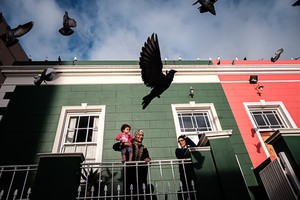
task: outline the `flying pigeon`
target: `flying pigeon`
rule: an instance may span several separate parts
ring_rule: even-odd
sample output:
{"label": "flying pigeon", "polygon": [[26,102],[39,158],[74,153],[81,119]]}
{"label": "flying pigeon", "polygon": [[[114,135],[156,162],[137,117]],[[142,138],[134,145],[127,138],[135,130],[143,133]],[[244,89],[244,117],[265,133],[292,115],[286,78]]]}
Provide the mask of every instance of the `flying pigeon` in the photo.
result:
{"label": "flying pigeon", "polygon": [[300,0],[298,0],[293,4],[291,5],[293,6],[300,6]]}
{"label": "flying pigeon", "polygon": [[34,23],[31,20],[30,22],[20,25],[15,28],[11,29],[10,25],[9,27],[8,25],[6,31],[1,37],[2,39],[6,45],[7,46],[9,47],[15,44],[19,41],[17,38],[22,36],[29,32],[32,28]]}
{"label": "flying pigeon", "polygon": [[62,35],[67,36],[71,35],[75,32],[70,28],[72,27],[76,27],[76,21],[73,19],[69,18],[68,13],[66,10],[65,13],[63,17],[63,27],[59,29],[59,31]]}
{"label": "flying pigeon", "polygon": [[283,52],[284,51],[283,48],[278,49],[275,53],[275,56],[273,57],[271,57],[271,61],[274,62],[276,62],[279,58],[280,56]]}
{"label": "flying pigeon", "polygon": [[139,63],[141,71],[141,76],[143,81],[146,86],[152,88],[151,92],[147,95],[142,98],[143,102],[142,103],[142,109],[145,109],[155,97],[159,98],[162,93],[168,89],[172,82],[175,74],[178,71],[174,70],[171,70],[165,74],[162,72],[163,64],[161,58],[159,45],[157,35],[153,33],[147,40],[144,45],[140,54]]}
{"label": "flying pigeon", "polygon": [[34,77],[35,81],[34,79],[34,84],[38,86],[40,86],[42,82],[45,82],[47,84],[46,80],[47,81],[52,81],[58,78],[61,74],[62,73],[56,73],[53,68],[47,68],[43,70],[42,74],[40,74]]}
{"label": "flying pigeon", "polygon": [[198,3],[200,4],[200,8],[199,6],[198,8],[201,14],[202,13],[209,12],[214,15],[216,15],[216,12],[214,7],[214,3],[218,2],[216,1],[218,0],[197,0],[193,5],[197,4]]}

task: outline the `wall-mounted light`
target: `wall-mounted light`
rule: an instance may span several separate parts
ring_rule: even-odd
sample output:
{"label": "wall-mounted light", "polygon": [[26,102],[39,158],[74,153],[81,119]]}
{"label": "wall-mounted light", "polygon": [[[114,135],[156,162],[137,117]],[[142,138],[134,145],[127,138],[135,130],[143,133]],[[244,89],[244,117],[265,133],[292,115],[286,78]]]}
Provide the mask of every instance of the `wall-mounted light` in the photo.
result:
{"label": "wall-mounted light", "polygon": [[261,85],[257,85],[255,89],[257,90],[257,94],[260,96],[261,96],[261,92],[264,88],[265,87]]}
{"label": "wall-mounted light", "polygon": [[250,75],[249,82],[251,84],[256,84],[258,81],[258,76],[256,75]]}
{"label": "wall-mounted light", "polygon": [[192,98],[194,98],[194,89],[190,86],[189,92],[189,96]]}

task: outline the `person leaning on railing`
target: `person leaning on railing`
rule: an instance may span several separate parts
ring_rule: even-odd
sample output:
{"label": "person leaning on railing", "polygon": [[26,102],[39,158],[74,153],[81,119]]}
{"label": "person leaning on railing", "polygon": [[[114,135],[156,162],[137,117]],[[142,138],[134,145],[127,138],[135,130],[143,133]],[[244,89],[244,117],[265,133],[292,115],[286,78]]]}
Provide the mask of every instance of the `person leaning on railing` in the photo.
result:
{"label": "person leaning on railing", "polygon": [[[127,194],[130,194],[130,185],[132,185],[134,190],[133,193],[138,194],[142,194],[143,192],[143,185],[144,183],[146,187],[147,185],[147,181],[148,169],[149,165],[148,164],[151,160],[150,156],[149,155],[148,149],[143,145],[144,133],[142,130],[136,130],[134,134],[134,138],[132,141],[132,153],[133,151],[132,161],[143,161],[146,163],[133,163],[127,162],[129,163],[125,163],[127,168],[126,171],[126,176],[127,180],[126,183],[127,190]],[[138,181],[138,191],[136,191],[137,183]]]}
{"label": "person leaning on railing", "polygon": [[[193,191],[193,189],[191,183],[191,182],[195,176],[194,175],[194,170],[192,165],[190,164],[185,164],[183,161],[179,166],[180,180],[182,184],[182,188],[180,188],[180,191],[186,192],[187,191]],[[180,148],[176,148],[175,152],[177,159],[182,159],[191,158],[189,147],[196,147],[196,145],[190,138],[185,135],[182,135],[178,137],[178,142],[180,146]],[[184,194],[184,199],[187,199],[188,196],[190,196],[190,199],[193,200],[194,195]],[[178,194],[178,198],[181,199],[182,199],[180,194]]]}

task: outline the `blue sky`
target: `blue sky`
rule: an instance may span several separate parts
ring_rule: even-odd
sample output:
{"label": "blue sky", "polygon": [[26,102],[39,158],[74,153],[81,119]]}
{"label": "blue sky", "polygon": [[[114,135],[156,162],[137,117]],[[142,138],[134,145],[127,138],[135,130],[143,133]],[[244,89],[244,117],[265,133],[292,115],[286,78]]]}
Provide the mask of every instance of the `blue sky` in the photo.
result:
{"label": "blue sky", "polygon": [[[124,0],[120,1],[106,0],[12,0],[0,0],[0,11],[12,28],[30,21],[34,21],[34,27],[30,32],[19,39],[26,53],[31,56],[32,60],[44,60],[47,56],[48,60],[57,60],[59,55],[64,60],[73,60],[74,56],[81,60],[138,60],[142,46],[146,40],[153,32],[158,34],[162,60],[166,57],[170,60],[178,59],[179,55],[183,60],[194,60],[198,58],[204,60],[211,58],[216,59],[219,55],[222,59],[231,60],[237,57],[242,60],[245,56],[250,60],[269,59],[277,49],[281,48],[285,50],[279,59],[289,59],[300,56],[300,7],[290,6],[297,0],[253,0],[249,1],[225,0],[220,0],[215,3],[216,17],[208,13],[200,14],[197,8],[199,5],[191,6],[197,0]],[[68,37],[60,35],[58,30],[62,25],[62,19],[64,11],[68,11],[69,17],[74,18],[77,22],[74,34]]]}

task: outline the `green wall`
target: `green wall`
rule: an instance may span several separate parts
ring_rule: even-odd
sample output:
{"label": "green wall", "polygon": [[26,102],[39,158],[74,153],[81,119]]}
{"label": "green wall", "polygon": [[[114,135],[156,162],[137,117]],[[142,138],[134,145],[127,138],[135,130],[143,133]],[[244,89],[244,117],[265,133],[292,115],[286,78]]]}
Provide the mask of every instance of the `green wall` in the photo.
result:
{"label": "green wall", "polygon": [[[17,86],[14,93],[6,93],[4,99],[11,99],[7,108],[1,108],[0,113],[3,117],[0,123],[1,137],[0,143],[1,165],[6,164],[30,164],[37,163],[37,153],[48,153],[52,151],[52,147],[62,106],[80,106],[83,102],[89,105],[106,105],[106,114],[105,116],[103,161],[116,161],[120,160],[120,153],[112,151],[112,145],[115,141],[115,137],[123,123],[129,123],[132,127],[132,133],[137,129],[143,129],[145,133],[144,144],[149,148],[151,159],[175,159],[175,149],[177,146],[177,142],[173,117],[170,104],[188,103],[193,100],[197,103],[214,103],[223,130],[232,129],[233,133],[230,139],[233,148],[238,157],[248,184],[251,185],[256,183],[251,170],[252,165],[244,145],[237,126],[222,88],[220,84],[213,84],[172,84],[168,90],[162,95],[160,99],[156,98],[152,102],[144,111],[141,107],[142,97],[149,93],[150,89],[141,84],[101,85],[81,85],[57,86],[43,85],[39,87],[33,86]],[[191,85],[194,89],[194,98],[189,97],[189,88]]]}

